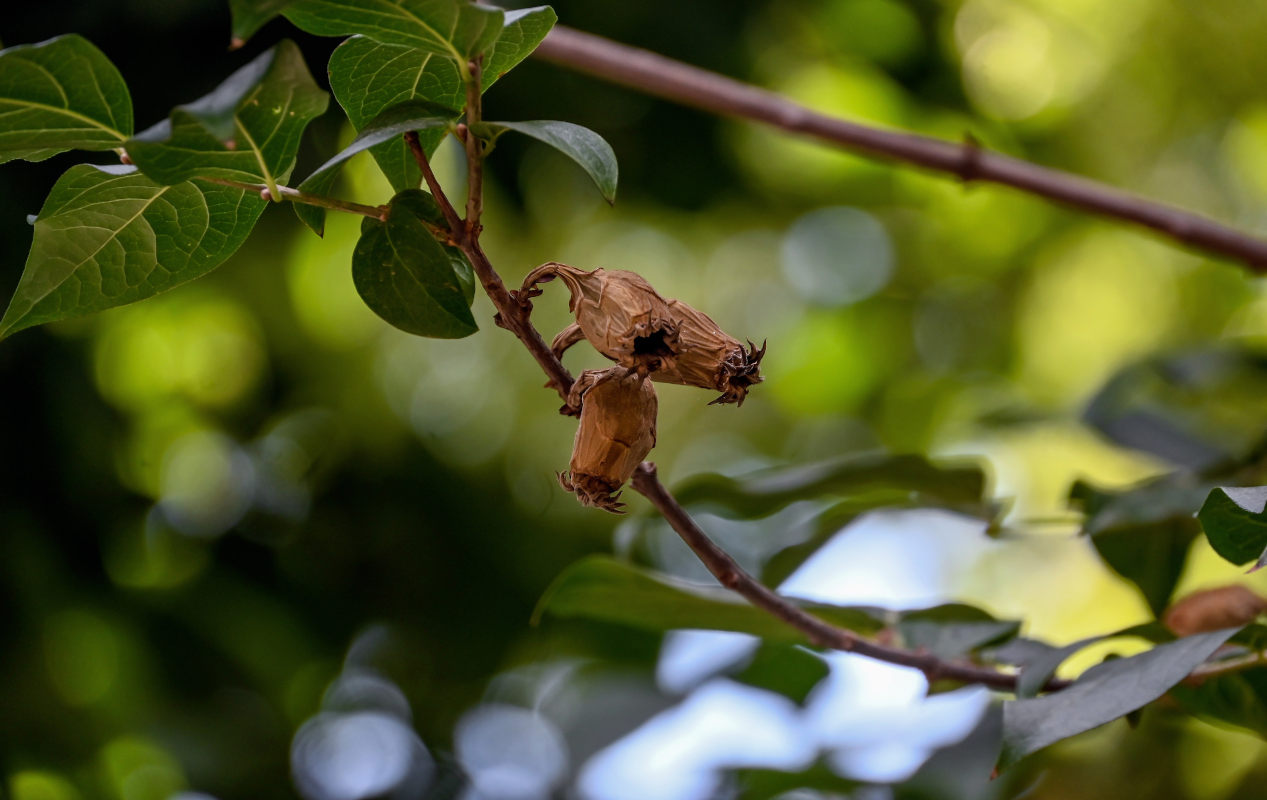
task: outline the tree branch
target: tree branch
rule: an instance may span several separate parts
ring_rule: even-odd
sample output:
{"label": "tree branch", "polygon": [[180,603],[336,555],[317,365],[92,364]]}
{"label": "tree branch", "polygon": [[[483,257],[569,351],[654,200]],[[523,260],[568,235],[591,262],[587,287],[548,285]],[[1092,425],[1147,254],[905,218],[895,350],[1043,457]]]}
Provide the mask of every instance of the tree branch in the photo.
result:
{"label": "tree branch", "polygon": [[[277,190],[283,200],[357,214],[381,220],[385,218],[386,206],[371,206],[308,193],[286,186],[276,186]],[[269,200],[272,194],[267,185],[250,183],[211,177],[194,177],[195,180],[257,192]]]}
{"label": "tree branch", "polygon": [[1153,201],[1074,175],[982,149],[972,140],[961,144],[905,132],[880,129],[828,116],[811,110],[778,94],[647,51],[557,25],[533,54],[539,58],[653,95],[718,114],[757,120],[791,132],[803,134],[864,155],[892,159],[955,175],[965,182],[975,180],[1010,186],[1084,211],[1146,227],[1187,246],[1240,261],[1256,272],[1267,272],[1267,240],[1249,235],[1200,215]]}
{"label": "tree branch", "polygon": [[[1015,691],[1018,676],[971,664],[947,661],[932,655],[883,645],[866,639],[851,631],[832,625],[800,608],[753,578],[735,560],[708,537],[659,481],[654,464],[644,461],[635,473],[631,486],[649,500],[720,583],[804,634],[816,646],[854,653],[886,662],[921,670],[930,681],[951,680]],[[1042,688],[1048,692],[1065,688],[1071,682],[1052,678]]]}
{"label": "tree branch", "polygon": [[466,127],[460,129],[467,156],[468,180],[466,217],[465,221],[471,239],[477,239],[480,231],[480,222],[483,206],[482,170],[483,166],[483,145],[480,139],[471,131],[471,127],[482,120],[482,98],[481,93],[482,71],[482,57],[478,57],[469,62],[469,76],[465,82],[466,98]]}

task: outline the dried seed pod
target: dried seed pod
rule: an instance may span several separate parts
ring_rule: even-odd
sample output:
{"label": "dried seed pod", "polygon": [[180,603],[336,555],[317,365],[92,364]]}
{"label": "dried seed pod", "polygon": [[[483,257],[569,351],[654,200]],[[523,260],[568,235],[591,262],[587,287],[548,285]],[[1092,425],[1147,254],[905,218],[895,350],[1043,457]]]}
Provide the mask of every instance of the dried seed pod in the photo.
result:
{"label": "dried seed pod", "polygon": [[597,269],[589,271],[550,261],[533,270],[526,278],[519,297],[528,298],[539,292],[534,285],[559,277],[571,292],[570,310],[575,314],[576,323],[563,331],[554,341],[553,347],[557,356],[584,337],[601,353],[624,367],[637,370],[644,375],[671,363],[677,347],[677,330],[666,301],[640,276],[630,271]]}
{"label": "dried seed pod", "polygon": [[628,480],[655,444],[658,401],[651,383],[634,370],[618,366],[603,370],[587,370],[575,380],[567,404],[581,409],[579,426],[575,439],[569,471],[559,475],[560,484],[567,490],[575,493],[582,504],[620,513],[623,507],[617,490]]}
{"label": "dried seed pod", "polygon": [[1170,607],[1166,612],[1163,619],[1164,625],[1178,636],[1184,636],[1248,624],[1267,609],[1267,600],[1243,585],[1230,585],[1189,594]]}
{"label": "dried seed pod", "polygon": [[750,341],[747,350],[739,341],[728,335],[707,315],[678,300],[668,300],[668,307],[678,330],[678,353],[674,360],[652,374],[652,378],[658,382],[696,386],[721,391],[722,395],[709,404],[732,403],[742,405],[750,386],[762,381],[759,371],[759,364],[765,353],[765,343],[759,351]]}

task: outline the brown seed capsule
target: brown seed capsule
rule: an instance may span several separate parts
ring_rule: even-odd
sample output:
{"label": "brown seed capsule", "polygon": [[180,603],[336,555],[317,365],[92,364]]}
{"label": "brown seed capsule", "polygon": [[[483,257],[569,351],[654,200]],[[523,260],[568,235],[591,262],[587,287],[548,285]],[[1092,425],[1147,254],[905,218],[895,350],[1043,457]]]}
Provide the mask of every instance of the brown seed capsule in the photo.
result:
{"label": "brown seed capsule", "polygon": [[717,390],[724,393],[709,404],[732,403],[742,405],[750,386],[762,381],[759,371],[759,364],[765,352],[765,344],[759,351],[750,341],[747,351],[739,341],[728,335],[707,315],[678,300],[668,300],[669,309],[678,330],[678,356],[651,376],[658,382],[688,385]]}
{"label": "brown seed capsule", "polygon": [[624,366],[650,374],[654,381],[694,386],[723,392],[713,403],[742,403],[750,387],[762,381],[758,366],[765,352],[749,342],[748,348],[725,332],[707,315],[678,300],[665,300],[643,278],[629,271],[596,269],[589,272],[551,261],[528,274],[520,295],[526,298],[540,291],[531,288],[536,284],[559,276],[568,286],[572,296],[571,307],[578,320],[557,335],[551,345],[556,357],[581,340],[588,340],[600,353]]}
{"label": "brown seed capsule", "polygon": [[570,310],[576,315],[576,322],[558,335],[552,345],[557,356],[581,339],[587,339],[600,353],[625,367],[636,370],[644,375],[671,362],[676,349],[677,332],[666,301],[639,275],[630,271],[598,269],[587,271],[551,261],[535,269],[526,277],[520,296],[526,298],[538,293],[533,285],[559,277],[571,292]]}
{"label": "brown seed capsule", "polygon": [[655,444],[658,401],[651,383],[634,370],[617,366],[604,370],[589,370],[582,373],[574,383],[568,401],[569,405],[581,409],[579,426],[575,439],[569,471],[559,475],[560,484],[567,490],[575,493],[582,504],[620,513],[624,504],[620,503],[618,489],[628,480]]}
{"label": "brown seed capsule", "polygon": [[1184,636],[1248,624],[1267,609],[1267,600],[1243,585],[1231,585],[1189,594],[1170,607],[1166,612],[1163,619],[1165,625],[1178,636]]}

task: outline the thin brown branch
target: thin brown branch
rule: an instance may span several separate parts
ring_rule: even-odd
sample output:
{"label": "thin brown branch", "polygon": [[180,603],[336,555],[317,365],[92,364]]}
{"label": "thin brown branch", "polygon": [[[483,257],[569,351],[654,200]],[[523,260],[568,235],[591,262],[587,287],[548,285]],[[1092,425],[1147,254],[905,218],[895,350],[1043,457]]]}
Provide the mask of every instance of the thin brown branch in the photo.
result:
{"label": "thin brown branch", "polygon": [[1188,211],[1153,201],[1081,177],[983,149],[972,141],[957,143],[900,131],[879,129],[815,112],[775,93],[653,53],[557,25],[533,54],[538,57],[649,94],[718,114],[761,121],[790,132],[803,134],[864,155],[904,161],[964,179],[1004,184],[1091,213],[1146,227],[1185,245],[1240,261],[1256,272],[1267,272],[1267,241]]}
{"label": "thin brown branch", "polygon": [[[377,219],[384,219],[386,212],[386,206],[371,206],[308,193],[286,186],[276,186],[278,192],[283,200],[357,214]],[[212,177],[196,177],[195,180],[257,192],[267,199],[273,194],[265,184],[257,184]]]}
{"label": "thin brown branch", "polygon": [[[848,630],[832,625],[805,611],[759,582],[743,569],[734,559],[711,540],[659,481],[654,464],[644,462],[635,474],[632,482],[633,488],[648,499],[723,586],[741,595],[755,606],[768,612],[804,634],[816,646],[854,653],[890,663],[915,668],[924,673],[930,681],[949,680],[1015,691],[1018,676],[967,663],[947,661],[927,653],[915,652],[876,643]],[[1043,686],[1045,691],[1064,689],[1071,682],[1052,678]]]}
{"label": "thin brown branch", "polygon": [[[530,306],[523,303],[509,292],[479,244],[479,228],[469,228],[458,216],[454,207],[436,178],[415,132],[409,132],[404,136],[424,178],[449,226],[449,238],[465,253],[485,291],[496,308],[498,324],[515,334],[533,356],[549,378],[548,386],[554,388],[565,402],[573,381],[571,374],[553,352],[529,320]],[[475,188],[477,192],[481,189],[482,171],[477,171]]]}
{"label": "thin brown branch", "polygon": [[466,150],[468,174],[466,220],[466,226],[473,240],[478,237],[483,206],[483,182],[482,178],[483,160],[483,144],[471,129],[482,121],[482,101],[481,92],[482,70],[482,59],[478,57],[469,63],[469,76],[466,81],[466,126],[463,133],[463,142]]}

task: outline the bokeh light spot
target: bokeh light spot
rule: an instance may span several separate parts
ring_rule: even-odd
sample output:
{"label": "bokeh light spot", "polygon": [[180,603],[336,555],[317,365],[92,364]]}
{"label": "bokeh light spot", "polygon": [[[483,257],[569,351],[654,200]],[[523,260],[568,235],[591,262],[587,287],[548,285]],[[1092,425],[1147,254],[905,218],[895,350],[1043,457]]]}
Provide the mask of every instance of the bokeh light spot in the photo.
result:
{"label": "bokeh light spot", "polygon": [[893,248],[887,232],[875,218],[861,210],[845,207],[832,207],[817,210],[802,216],[787,233],[781,249],[783,274],[800,296],[809,303],[826,306],[843,306],[871,296],[887,284],[893,272]]}

